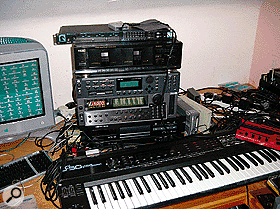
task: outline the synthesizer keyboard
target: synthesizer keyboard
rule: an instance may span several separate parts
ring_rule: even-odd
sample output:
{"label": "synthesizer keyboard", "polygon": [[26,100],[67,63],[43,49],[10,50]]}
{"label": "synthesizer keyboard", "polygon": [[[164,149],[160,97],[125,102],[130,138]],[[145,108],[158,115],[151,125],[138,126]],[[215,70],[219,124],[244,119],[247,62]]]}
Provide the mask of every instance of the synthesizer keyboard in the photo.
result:
{"label": "synthesizer keyboard", "polygon": [[92,208],[97,209],[104,208],[155,208],[168,205],[211,194],[233,188],[265,179],[269,176],[279,173],[280,163],[280,152],[243,141],[240,141],[232,135],[228,136],[195,139],[191,138],[187,138],[183,140],[150,145],[133,149],[118,151],[96,157],[86,158],[79,158],[68,160],[63,172],[59,189],[59,197],[62,208],[68,209],[73,208]]}

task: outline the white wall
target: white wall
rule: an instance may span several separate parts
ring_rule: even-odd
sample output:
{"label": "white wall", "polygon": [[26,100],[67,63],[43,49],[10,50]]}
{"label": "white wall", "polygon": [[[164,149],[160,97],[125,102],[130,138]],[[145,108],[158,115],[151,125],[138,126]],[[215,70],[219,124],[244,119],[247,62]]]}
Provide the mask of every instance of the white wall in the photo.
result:
{"label": "white wall", "polygon": [[[181,72],[181,87],[185,89],[191,87],[200,88],[210,86],[215,86],[219,83],[230,81],[248,82],[250,69],[251,65],[258,18],[261,2],[256,0],[245,1],[239,0],[211,1],[211,3],[203,1],[160,1],[159,5],[146,1],[128,1],[114,0],[110,2],[106,1],[68,1],[72,3],[67,5],[67,1],[58,1],[47,4],[48,1],[28,1],[12,0],[3,2],[0,7],[0,18],[2,18],[0,25],[1,36],[19,36],[32,38],[42,43],[48,51],[51,72],[51,76],[55,107],[60,106],[72,100],[71,96],[72,86],[71,81],[72,77],[71,70],[70,45],[58,46],[53,46],[52,36],[59,31],[59,28],[64,25],[87,24],[94,24],[114,22],[120,20],[124,22],[140,22],[147,19],[154,18],[166,23],[170,25],[177,33],[178,39],[183,42],[183,56]],[[94,11],[89,8],[96,8]],[[107,8],[109,4],[111,5],[109,9]]]}

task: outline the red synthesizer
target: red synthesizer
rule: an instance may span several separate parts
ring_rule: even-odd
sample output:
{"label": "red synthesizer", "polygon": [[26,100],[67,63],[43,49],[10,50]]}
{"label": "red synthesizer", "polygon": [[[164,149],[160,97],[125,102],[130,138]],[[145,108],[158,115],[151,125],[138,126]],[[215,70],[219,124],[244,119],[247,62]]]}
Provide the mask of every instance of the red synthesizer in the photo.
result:
{"label": "red synthesizer", "polygon": [[261,145],[276,149],[276,150],[280,150],[280,129],[279,129],[265,125],[242,120],[242,122],[236,133],[236,138],[244,140],[255,143]]}

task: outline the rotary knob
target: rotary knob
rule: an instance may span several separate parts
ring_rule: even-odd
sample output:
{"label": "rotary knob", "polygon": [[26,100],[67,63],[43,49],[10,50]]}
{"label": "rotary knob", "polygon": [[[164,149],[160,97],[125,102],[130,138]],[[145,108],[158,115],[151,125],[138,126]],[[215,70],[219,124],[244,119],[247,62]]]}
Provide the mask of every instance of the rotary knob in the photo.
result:
{"label": "rotary knob", "polygon": [[153,103],[157,105],[160,105],[161,103],[162,98],[161,94],[155,94],[153,97]]}
{"label": "rotary knob", "polygon": [[153,76],[149,76],[146,78],[146,82],[150,84],[151,82],[152,84],[154,80]]}

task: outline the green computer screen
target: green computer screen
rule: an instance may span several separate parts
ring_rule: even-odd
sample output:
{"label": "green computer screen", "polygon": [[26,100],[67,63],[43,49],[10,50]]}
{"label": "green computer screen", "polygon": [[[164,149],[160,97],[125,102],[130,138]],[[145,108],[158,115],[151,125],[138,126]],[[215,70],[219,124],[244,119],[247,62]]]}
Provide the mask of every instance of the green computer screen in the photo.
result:
{"label": "green computer screen", "polygon": [[32,60],[27,60],[10,63],[1,64],[0,67],[0,124],[9,121],[16,121],[43,115],[44,113],[43,101],[42,94],[40,76],[40,71],[38,61],[38,59],[30,59]]}

